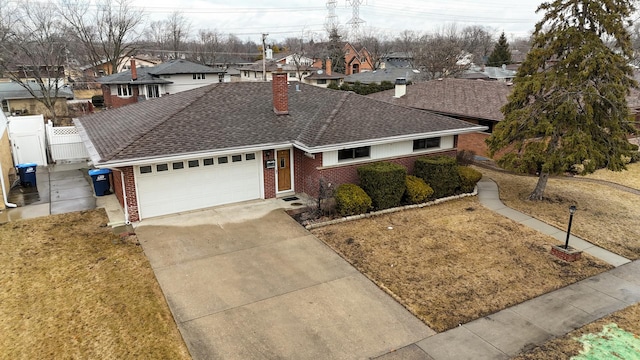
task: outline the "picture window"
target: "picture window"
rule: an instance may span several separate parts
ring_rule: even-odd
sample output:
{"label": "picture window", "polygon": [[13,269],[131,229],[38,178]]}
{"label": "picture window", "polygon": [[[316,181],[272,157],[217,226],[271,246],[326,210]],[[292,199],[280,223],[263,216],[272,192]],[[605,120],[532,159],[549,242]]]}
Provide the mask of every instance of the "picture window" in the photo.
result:
{"label": "picture window", "polygon": [[439,137],[435,137],[437,138],[432,138],[420,139],[414,140],[413,145],[413,150],[419,150],[430,149],[439,148],[440,146],[440,142],[441,138]]}
{"label": "picture window", "polygon": [[361,158],[370,157],[370,146],[366,146],[364,147],[351,148],[340,150],[338,152],[338,160],[345,160]]}

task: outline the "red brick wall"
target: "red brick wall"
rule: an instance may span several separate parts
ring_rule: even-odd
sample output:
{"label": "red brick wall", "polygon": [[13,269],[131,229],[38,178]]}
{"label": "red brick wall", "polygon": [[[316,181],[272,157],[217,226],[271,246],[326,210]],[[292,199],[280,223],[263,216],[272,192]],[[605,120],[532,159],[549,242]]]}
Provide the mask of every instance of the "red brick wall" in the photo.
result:
{"label": "red brick wall", "polygon": [[[334,188],[340,184],[349,183],[359,184],[357,172],[357,168],[367,163],[363,163],[340,166],[334,166],[321,169],[322,165],[322,154],[315,154],[315,159],[311,159],[305,156],[303,152],[294,148],[295,174],[295,187],[296,192],[303,192],[313,197],[318,196],[319,184],[320,179],[324,179],[328,183]],[[457,150],[453,149],[435,153],[408,156],[385,160],[375,160],[368,163],[383,161],[393,162],[404,166],[407,170],[409,174],[413,174],[415,160],[420,157],[429,156],[456,156]]]}
{"label": "red brick wall", "polygon": [[487,146],[485,140],[491,135],[484,133],[472,133],[470,134],[463,134],[458,136],[458,149],[463,150],[467,150],[474,151],[478,155],[486,157],[489,157],[488,152]]}
{"label": "red brick wall", "polygon": [[273,100],[274,110],[276,114],[281,115],[288,114],[288,94],[287,73],[283,73],[282,70],[277,70],[279,71],[272,74],[272,84]]}
{"label": "red brick wall", "polygon": [[[118,97],[117,95],[111,95],[110,89],[108,85],[103,85],[102,88],[105,105],[105,107],[110,108],[116,108],[124,106],[130,104],[138,102],[139,90],[137,85],[132,85],[133,96],[125,98]],[[117,86],[116,84],[111,86]]]}
{"label": "red brick wall", "polygon": [[124,173],[124,178],[126,197],[126,204],[129,216],[129,221],[133,222],[140,220],[137,201],[135,182],[134,173],[133,167],[129,166],[130,167],[117,168]]}
{"label": "red brick wall", "polygon": [[265,199],[274,198],[276,197],[276,189],[275,168],[271,169],[267,169],[265,163],[268,160],[275,160],[275,150],[271,149],[272,150],[263,150],[263,161],[262,168],[263,166],[264,188],[264,195]]}

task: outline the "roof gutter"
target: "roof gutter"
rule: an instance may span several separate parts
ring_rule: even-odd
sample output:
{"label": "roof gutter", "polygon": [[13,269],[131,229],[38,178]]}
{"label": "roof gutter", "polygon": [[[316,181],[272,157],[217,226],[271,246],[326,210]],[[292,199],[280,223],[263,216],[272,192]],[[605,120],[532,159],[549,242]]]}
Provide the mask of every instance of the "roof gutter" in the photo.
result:
{"label": "roof gutter", "polygon": [[381,145],[401,141],[413,140],[431,137],[436,137],[458,135],[463,134],[480,132],[488,130],[488,127],[484,126],[474,126],[469,128],[461,129],[447,130],[427,133],[406,135],[397,136],[373,140],[365,140],[345,143],[320,146],[309,147],[297,141],[294,142],[294,146],[308,153],[317,153],[325,151],[335,151],[347,148],[366,146]]}

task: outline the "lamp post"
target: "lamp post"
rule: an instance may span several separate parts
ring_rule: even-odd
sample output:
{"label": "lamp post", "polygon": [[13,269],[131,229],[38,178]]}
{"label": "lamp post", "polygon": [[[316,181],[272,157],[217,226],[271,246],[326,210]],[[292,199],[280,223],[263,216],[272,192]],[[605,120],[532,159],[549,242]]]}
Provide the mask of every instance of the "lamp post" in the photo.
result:
{"label": "lamp post", "polygon": [[568,226],[567,234],[564,248],[565,250],[568,249],[569,240],[570,236],[571,229],[573,216],[577,209],[575,205],[571,205],[569,208],[570,216]]}

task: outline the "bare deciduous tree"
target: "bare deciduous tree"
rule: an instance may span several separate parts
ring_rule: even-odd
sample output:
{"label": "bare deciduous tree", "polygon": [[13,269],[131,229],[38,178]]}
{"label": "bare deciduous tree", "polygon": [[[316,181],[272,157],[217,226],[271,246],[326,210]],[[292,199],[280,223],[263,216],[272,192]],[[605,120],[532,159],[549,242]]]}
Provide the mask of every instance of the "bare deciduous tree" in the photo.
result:
{"label": "bare deciduous tree", "polygon": [[388,35],[386,33],[373,31],[374,30],[367,30],[363,35],[360,41],[360,45],[365,48],[366,48],[370,56],[374,69],[378,69],[380,66],[385,55],[387,55],[392,50],[392,45]]}
{"label": "bare deciduous tree", "polygon": [[5,75],[28,91],[31,96],[45,106],[51,118],[55,120],[58,116],[56,104],[59,100],[60,89],[64,84],[64,66],[67,55],[67,48],[61,19],[57,17],[52,5],[25,1],[11,11],[16,17],[6,17],[2,20],[4,28],[0,45],[1,54],[0,67]]}
{"label": "bare deciduous tree", "polygon": [[110,65],[106,70],[108,74],[116,72],[124,59],[135,51],[134,45],[139,36],[136,30],[143,22],[143,12],[132,7],[130,0],[100,0],[93,7],[89,2],[81,0],[60,0],[59,11],[71,28],[72,32],[83,45],[86,51],[86,55],[91,63],[96,65],[105,62]]}
{"label": "bare deciduous tree", "polygon": [[185,44],[189,37],[191,25],[190,21],[185,17],[183,13],[176,11],[171,14],[167,20],[166,23],[167,40],[169,41],[170,48],[173,52],[173,57],[176,59],[180,57],[180,53],[184,48]]}

